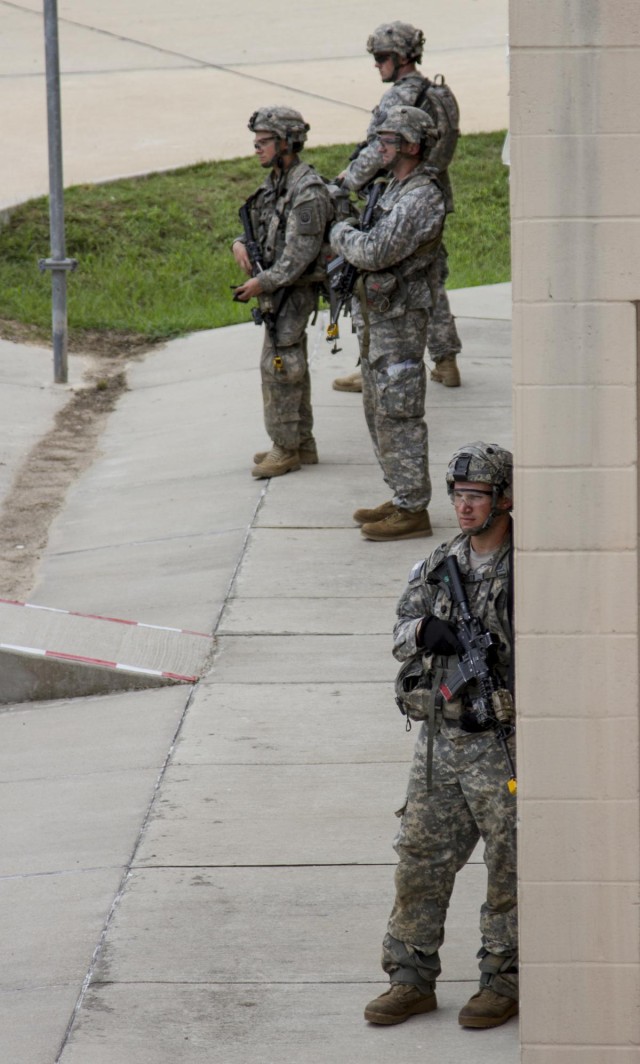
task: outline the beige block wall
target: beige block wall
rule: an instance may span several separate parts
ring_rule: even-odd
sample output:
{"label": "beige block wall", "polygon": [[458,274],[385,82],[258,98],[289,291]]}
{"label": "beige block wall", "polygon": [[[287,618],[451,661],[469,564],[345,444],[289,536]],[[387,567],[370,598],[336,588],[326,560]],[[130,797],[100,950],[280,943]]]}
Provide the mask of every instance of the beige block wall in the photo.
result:
{"label": "beige block wall", "polygon": [[638,613],[638,320],[635,303],[640,299],[640,9],[636,0],[510,0],[512,225],[514,320],[514,400],[517,518],[516,618],[519,725],[520,880],[522,993],[521,1064],[636,1064],[640,1058],[640,779]]}

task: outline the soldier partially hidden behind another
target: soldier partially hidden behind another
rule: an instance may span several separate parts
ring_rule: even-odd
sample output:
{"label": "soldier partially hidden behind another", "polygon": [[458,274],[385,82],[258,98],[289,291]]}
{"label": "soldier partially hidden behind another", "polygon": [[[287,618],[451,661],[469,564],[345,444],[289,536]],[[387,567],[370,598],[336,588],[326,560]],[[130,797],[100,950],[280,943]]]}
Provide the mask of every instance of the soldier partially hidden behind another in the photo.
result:
{"label": "soldier partially hidden behind another", "polygon": [[353,516],[366,539],[384,541],[431,535],[428,510],[431,494],[428,460],[428,436],[425,415],[426,374],[424,353],[432,301],[428,276],[440,246],[446,210],[445,196],[436,173],[424,159],[437,134],[429,116],[415,107],[391,107],[377,135],[379,160],[394,176],[376,205],[374,226],[364,233],[347,222],[336,222],[330,233],[332,249],[361,272],[352,301],[352,314],[358,337],[362,367],[364,412],[375,454],[393,498],[377,507],[357,509]]}
{"label": "soldier partially hidden behind another", "polygon": [[322,179],[313,168],[300,160],[298,154],[305,141],[309,127],[297,110],[281,106],[263,107],[251,116],[248,127],[255,134],[254,147],[261,166],[271,172],[248,203],[253,232],[260,254],[260,266],[253,268],[247,249],[246,235],[237,239],[231,246],[235,260],[250,278],[235,290],[234,298],[246,302],[256,296],[266,325],[261,360],[261,371],[265,426],[272,443],[271,450],[255,454],[252,475],[257,478],[275,477],[301,468],[301,464],[317,464],[318,458],[313,431],[310,379],[308,367],[306,325],[316,302],[320,267],[318,262],[331,207],[329,194]]}
{"label": "soldier partially hidden behind another", "polygon": [[[480,838],[485,843],[484,858],[487,869],[487,894],[480,911],[479,989],[458,1014],[463,1027],[488,1028],[500,1025],[518,1013],[517,895],[516,890],[516,800],[509,779],[514,753],[511,527],[512,489],[512,454],[497,445],[478,442],[458,449],[448,467],[446,481],[461,533],[414,567],[397,608],[393,654],[404,663],[395,685],[399,706],[411,718],[424,720],[416,746],[400,828],[394,846],[400,859],[395,874],[396,896],[383,945],[382,965],[390,978],[391,988],[366,1006],[364,1017],[373,1024],[394,1024],[437,1008],[435,985],[441,970],[438,948],[443,944],[445,919],[457,872],[466,864]],[[510,724],[499,741],[495,718],[487,722],[478,711],[478,680],[472,680],[457,699],[445,701],[440,687],[454,687],[454,676],[463,648],[459,640],[461,613],[454,596],[446,559],[455,557],[470,611],[495,638],[491,646],[491,667]]]}
{"label": "soldier partially hidden behind another", "polygon": [[[459,112],[454,95],[439,75],[432,81],[415,68],[422,58],[425,41],[422,31],[407,23],[395,21],[377,27],[367,40],[367,51],[372,54],[382,82],[390,85],[373,111],[367,134],[367,140],[361,144],[347,169],[340,176],[343,186],[353,191],[362,189],[375,175],[380,165],[376,144],[376,134],[381,130],[390,108],[404,104],[421,108],[427,112],[436,126],[438,137],[430,149],[427,162],[437,170],[445,192],[447,214],[454,209],[452,189],[448,174],[459,136]],[[461,351],[461,344],[450,308],[445,286],[448,275],[447,253],[443,244],[433,265],[430,278],[434,299],[427,340],[429,356],[435,363],[430,379],[449,387],[460,386],[460,376],[455,356]],[[360,372],[334,380],[334,389],[341,391],[362,391]]]}

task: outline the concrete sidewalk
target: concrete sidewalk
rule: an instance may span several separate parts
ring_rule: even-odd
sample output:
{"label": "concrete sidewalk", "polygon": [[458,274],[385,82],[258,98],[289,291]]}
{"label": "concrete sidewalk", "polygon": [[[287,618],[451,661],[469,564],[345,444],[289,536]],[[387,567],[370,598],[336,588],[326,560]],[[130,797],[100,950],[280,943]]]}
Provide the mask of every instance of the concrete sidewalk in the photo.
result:
{"label": "concrete sidewalk", "polygon": [[402,804],[412,744],[393,702],[390,634],[395,604],[411,565],[454,529],[442,475],[454,446],[474,437],[510,444],[509,285],[452,295],[464,344],[462,389],[429,388],[428,405],[434,484],[434,539],[385,544],[364,542],[349,517],[354,508],[387,497],[364,426],[360,397],[332,392],[329,381],[355,363],[354,337],[345,336],[343,354],[332,356],[320,329],[311,336],[314,399],[321,464],[270,482],[254,482],[249,474],[251,454],[265,443],[260,408],[257,329],[249,325],[186,337],[128,367],[128,393],[124,393],[102,439],[101,456],[75,485],[53,527],[31,602],[215,634],[214,663],[199,684],[9,707],[0,715],[4,845],[0,873],[4,954],[0,1002],[5,1057],[14,1064],[249,1064],[325,1064],[326,1060],[371,1064],[399,1057],[514,1064],[518,1057],[517,1023],[489,1032],[462,1031],[455,1016],[475,987],[478,909],[486,880],[480,852],[460,875],[447,927],[439,1012],[390,1030],[371,1028],[362,1020],[362,1006],[383,985],[378,953],[393,893],[393,811]]}
{"label": "concrete sidewalk", "polygon": [[[321,463],[276,481],[255,483],[249,475],[252,452],[264,446],[258,373],[259,332],[249,325],[186,337],[128,366],[128,384],[102,438],[100,456],[74,486],[53,526],[30,602],[53,609],[215,635],[215,657],[200,683],[6,706],[0,710],[2,803],[0,1020],[4,1059],[13,1064],[237,1064],[376,1064],[394,1057],[516,1064],[517,1024],[490,1032],[460,1031],[455,1014],[475,986],[478,908],[485,880],[480,853],[461,874],[448,923],[439,1011],[389,1031],[369,1028],[362,1019],[363,1004],[381,987],[380,942],[392,899],[394,811],[403,799],[412,742],[393,703],[390,634],[394,608],[411,564],[453,529],[442,481],[447,457],[458,443],[478,436],[510,443],[509,285],[452,294],[465,347],[461,390],[429,389],[435,538],[394,544],[365,543],[349,518],[354,508],[387,497],[364,426],[360,397],[334,393],[329,381],[356,363],[352,336],[333,357],[319,327],[313,340],[312,373]],[[362,6],[323,0],[294,20],[287,0],[262,5],[183,1],[59,0],[65,180],[68,185],[248,153],[247,117],[260,104],[277,101],[298,107],[312,125],[310,144],[360,139],[382,86],[363,45],[371,28],[394,15],[381,0]],[[411,0],[399,15],[425,27],[425,73],[445,73],[460,100],[464,132],[502,128],[507,124],[507,0],[434,0],[428,11]],[[42,0],[0,0],[1,209],[47,191]],[[25,452],[48,431],[70,390],[51,384],[51,353],[0,342],[0,497],[6,496]],[[114,625],[93,624],[73,644],[86,657],[115,656]],[[17,624],[1,609],[0,643],[15,642]],[[37,644],[32,611],[21,617],[20,640]],[[71,384],[80,381],[84,363],[71,358]],[[163,666],[161,642],[144,659]],[[41,639],[60,639],[61,626],[49,625]]]}

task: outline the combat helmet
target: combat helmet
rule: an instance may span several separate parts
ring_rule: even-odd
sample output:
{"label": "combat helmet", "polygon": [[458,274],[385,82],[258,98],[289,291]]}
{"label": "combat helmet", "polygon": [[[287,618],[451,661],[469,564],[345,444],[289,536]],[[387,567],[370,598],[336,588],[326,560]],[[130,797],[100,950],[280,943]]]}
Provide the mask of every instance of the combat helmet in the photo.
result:
{"label": "combat helmet", "polygon": [[446,474],[447,493],[452,498],[456,482],[484,483],[492,486],[492,507],[490,515],[481,527],[474,532],[479,532],[490,526],[498,513],[505,512],[497,508],[498,500],[505,497],[511,500],[513,492],[513,457],[511,452],[497,444],[486,444],[480,440],[457,449],[451,459]]}
{"label": "combat helmet", "polygon": [[286,141],[290,151],[298,151],[306,141],[310,127],[297,110],[284,106],[268,106],[256,110],[249,119],[248,127],[251,131],[264,130],[274,133],[280,138]]}
{"label": "combat helmet", "polygon": [[377,133],[386,132],[395,133],[409,143],[415,143],[429,148],[435,143],[439,136],[437,128],[431,117],[425,112],[419,108],[403,104],[394,106],[389,109],[378,127]]}
{"label": "combat helmet", "polygon": [[389,53],[406,58],[409,62],[421,63],[425,40],[423,32],[412,25],[401,21],[394,21],[390,23],[384,23],[377,27],[368,38],[366,47],[369,53]]}

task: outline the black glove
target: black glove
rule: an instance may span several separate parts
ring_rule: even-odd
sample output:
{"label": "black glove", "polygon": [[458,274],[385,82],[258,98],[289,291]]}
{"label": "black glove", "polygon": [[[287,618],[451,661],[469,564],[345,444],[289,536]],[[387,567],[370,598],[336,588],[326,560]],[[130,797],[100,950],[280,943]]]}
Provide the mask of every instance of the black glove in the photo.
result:
{"label": "black glove", "polygon": [[432,616],[428,616],[423,619],[419,633],[418,644],[421,648],[436,654],[446,656],[463,653],[464,649],[457,636],[455,627],[451,622]]}

